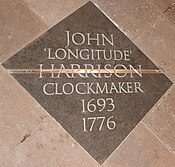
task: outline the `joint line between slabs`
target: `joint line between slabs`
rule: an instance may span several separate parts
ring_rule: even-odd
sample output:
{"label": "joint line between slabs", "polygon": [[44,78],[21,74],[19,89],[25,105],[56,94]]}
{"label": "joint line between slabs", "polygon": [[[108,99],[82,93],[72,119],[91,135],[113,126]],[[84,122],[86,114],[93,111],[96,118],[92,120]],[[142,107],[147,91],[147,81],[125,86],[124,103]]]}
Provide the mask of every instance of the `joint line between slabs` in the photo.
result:
{"label": "joint line between slabs", "polygon": [[149,130],[152,135],[164,146],[169,152],[173,153],[174,157],[175,156],[175,152],[172,150],[170,146],[166,144],[153,132],[148,126],[149,125],[147,125],[142,121],[141,121],[145,127]]}

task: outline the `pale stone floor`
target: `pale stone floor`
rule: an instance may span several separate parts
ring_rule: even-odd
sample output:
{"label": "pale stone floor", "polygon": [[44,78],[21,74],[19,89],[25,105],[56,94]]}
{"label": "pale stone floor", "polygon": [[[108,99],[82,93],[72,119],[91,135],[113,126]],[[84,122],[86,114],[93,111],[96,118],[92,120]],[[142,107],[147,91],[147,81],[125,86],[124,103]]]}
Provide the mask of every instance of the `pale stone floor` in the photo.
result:
{"label": "pale stone floor", "polygon": [[[0,167],[69,167],[96,167],[100,165],[60,126],[47,113],[24,89],[13,77],[9,75],[5,69],[0,64]],[[170,79],[175,83],[175,54],[175,1],[171,0],[94,0],[93,2],[101,10],[157,65],[161,68]],[[102,166],[105,167],[175,167],[175,86],[173,85],[148,114],[124,141],[106,161]],[[0,62],[2,63],[34,39],[87,2],[89,0],[0,0]]]}

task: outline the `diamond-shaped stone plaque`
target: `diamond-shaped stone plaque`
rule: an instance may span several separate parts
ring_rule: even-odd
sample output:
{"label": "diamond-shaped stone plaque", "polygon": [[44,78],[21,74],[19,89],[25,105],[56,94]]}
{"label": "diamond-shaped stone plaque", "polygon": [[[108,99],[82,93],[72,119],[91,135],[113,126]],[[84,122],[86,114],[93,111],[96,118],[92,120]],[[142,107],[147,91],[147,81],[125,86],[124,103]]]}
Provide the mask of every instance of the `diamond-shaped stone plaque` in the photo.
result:
{"label": "diamond-shaped stone plaque", "polygon": [[48,113],[56,119],[62,126],[89,154],[101,164],[106,160],[156,103],[173,83],[163,74],[161,70],[152,63],[124,34],[90,1],[86,4],[35,40],[2,64],[21,85],[45,108]]}

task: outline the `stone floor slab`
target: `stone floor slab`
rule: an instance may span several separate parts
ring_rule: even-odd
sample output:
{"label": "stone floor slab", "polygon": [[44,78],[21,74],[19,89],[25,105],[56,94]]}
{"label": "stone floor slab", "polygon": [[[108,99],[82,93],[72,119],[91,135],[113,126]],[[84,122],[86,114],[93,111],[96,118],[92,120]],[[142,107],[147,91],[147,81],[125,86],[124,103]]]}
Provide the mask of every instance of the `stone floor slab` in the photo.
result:
{"label": "stone floor slab", "polygon": [[44,0],[40,1],[32,0],[23,0],[27,5],[36,15],[40,16],[43,21],[50,27],[51,27],[62,20],[63,19],[80,7],[84,4],[90,0],[72,0],[74,1],[66,0]]}
{"label": "stone floor slab", "polygon": [[175,87],[174,85],[171,89],[171,90],[156,108],[154,108],[152,112],[144,119],[144,123],[166,144],[170,149],[171,150],[175,152],[175,105],[174,101],[175,97]]}
{"label": "stone floor slab", "polygon": [[152,133],[141,123],[135,130],[126,140],[114,153],[104,164],[103,167],[109,167],[107,166],[114,167],[174,167],[175,161],[175,155],[172,153],[162,145]]}
{"label": "stone floor slab", "polygon": [[91,156],[87,153],[82,148],[75,140],[68,135],[58,123],[51,118],[48,118],[42,125],[38,126],[38,128],[32,132],[30,137],[27,138],[24,142],[20,144],[13,150],[12,150],[10,154],[0,161],[0,166],[9,167],[58,167],[56,166],[63,167],[97,167],[99,166],[95,160],[91,158]]}
{"label": "stone floor slab", "polygon": [[163,13],[170,5],[172,1],[173,0],[146,0],[155,6],[157,8]]}
{"label": "stone floor slab", "polygon": [[157,18],[160,14],[154,7],[144,0],[136,0],[138,1],[133,0],[127,1],[129,0],[121,0],[123,1],[117,0],[109,0],[107,4],[106,1],[107,0],[96,0],[95,2],[101,10],[113,20],[125,33],[129,38],[133,39],[139,35],[145,28],[148,24],[153,24]]}
{"label": "stone floor slab", "polygon": [[13,54],[23,47],[25,44],[29,43],[29,42],[40,34],[47,29],[47,28],[44,22],[33,14],[21,1],[15,0],[1,0],[0,3],[0,61],[3,61],[10,57]]}
{"label": "stone floor slab", "polygon": [[165,20],[161,19],[159,19],[155,24],[154,26],[149,28],[138,37],[135,41],[136,45],[149,57],[152,61],[164,71],[167,76],[174,81],[175,81],[175,76],[174,74],[175,68],[174,64],[175,60],[174,52],[175,54],[175,26],[171,23]]}
{"label": "stone floor slab", "polygon": [[26,134],[27,134],[34,128],[44,120],[48,115],[34,99],[28,94],[26,92],[20,85],[5,71],[1,65],[0,68],[0,98],[1,96],[0,103],[0,153],[0,157],[6,154],[22,140]]}

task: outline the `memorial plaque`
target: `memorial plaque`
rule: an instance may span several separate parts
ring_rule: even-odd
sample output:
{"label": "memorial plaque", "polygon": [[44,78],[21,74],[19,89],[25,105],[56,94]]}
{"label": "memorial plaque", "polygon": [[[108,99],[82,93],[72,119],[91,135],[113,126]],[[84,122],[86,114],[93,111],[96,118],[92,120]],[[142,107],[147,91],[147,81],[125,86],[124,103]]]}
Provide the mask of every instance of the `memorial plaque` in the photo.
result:
{"label": "memorial plaque", "polygon": [[153,64],[110,20],[90,1],[86,4],[35,40],[2,64],[9,72],[46,110],[98,163],[102,164],[112,153],[143,118],[170,87],[172,83],[163,73],[160,69]]}

